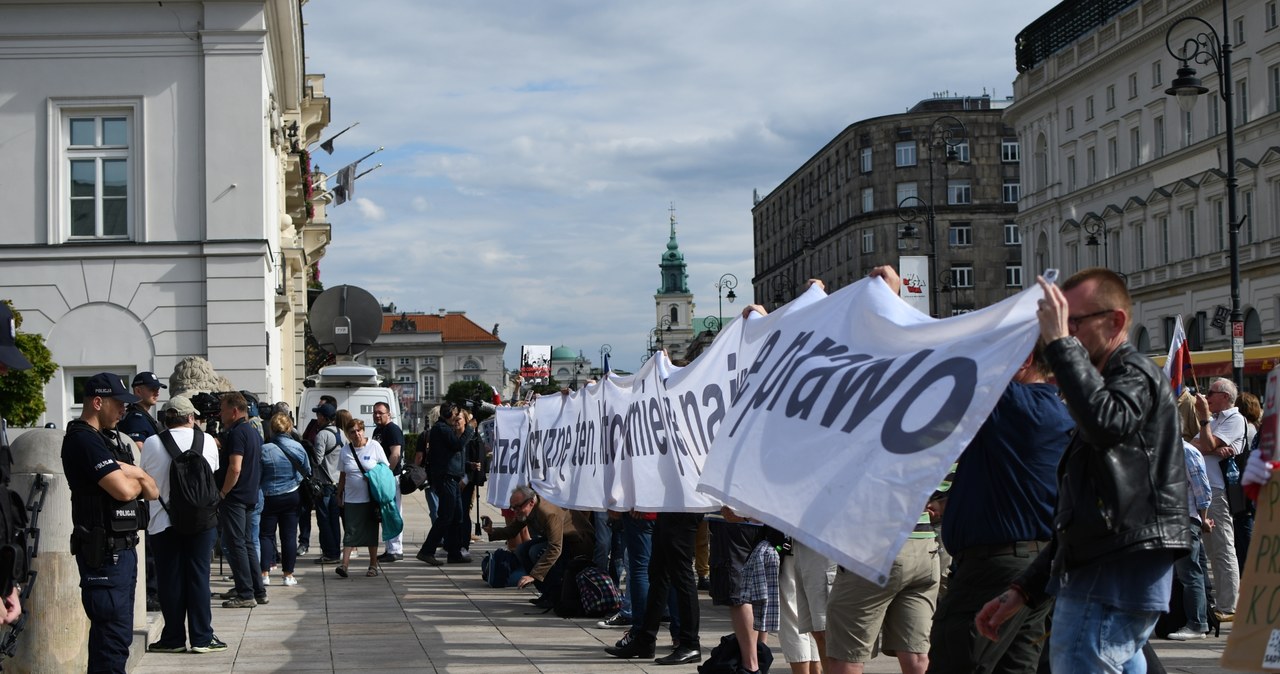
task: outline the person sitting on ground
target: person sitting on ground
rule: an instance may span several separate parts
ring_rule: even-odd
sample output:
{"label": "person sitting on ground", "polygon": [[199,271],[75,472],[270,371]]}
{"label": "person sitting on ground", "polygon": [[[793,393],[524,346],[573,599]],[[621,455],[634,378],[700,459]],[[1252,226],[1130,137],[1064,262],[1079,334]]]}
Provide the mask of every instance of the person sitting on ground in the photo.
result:
{"label": "person sitting on ground", "polygon": [[[341,577],[348,577],[348,568],[351,556],[357,547],[366,547],[369,555],[369,566],[365,576],[374,577],[380,573],[377,557],[379,534],[378,505],[374,502],[364,473],[378,464],[389,465],[389,461],[380,445],[366,436],[364,420],[352,419],[345,431],[350,443],[344,448],[341,460],[342,471],[339,480],[337,493],[339,506],[343,508],[344,545],[342,563],[334,571]],[[339,417],[345,411],[339,411]]]}
{"label": "person sitting on ground", "polygon": [[526,573],[518,582],[519,589],[534,584],[543,594],[534,605],[544,608],[553,608],[561,595],[563,585],[575,580],[562,578],[570,560],[579,557],[593,558],[594,534],[589,517],[579,511],[570,511],[545,501],[530,486],[522,485],[514,488],[510,496],[510,509],[515,513],[516,523],[498,529],[487,523],[483,527],[490,541],[509,539],[524,528],[532,528],[540,535],[516,548],[516,555]]}

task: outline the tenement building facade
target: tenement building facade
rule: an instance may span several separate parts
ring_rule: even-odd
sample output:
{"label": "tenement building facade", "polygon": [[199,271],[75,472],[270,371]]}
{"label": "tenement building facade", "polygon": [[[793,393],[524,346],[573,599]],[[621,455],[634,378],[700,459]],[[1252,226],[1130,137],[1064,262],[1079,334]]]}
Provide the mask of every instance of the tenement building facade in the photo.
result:
{"label": "tenement building facade", "polygon": [[[1056,266],[1067,274],[1091,265],[1104,265],[1125,275],[1135,302],[1134,343],[1155,354],[1165,351],[1177,315],[1182,316],[1193,350],[1230,349],[1230,327],[1222,314],[1230,307],[1229,217],[1227,199],[1227,125],[1234,124],[1240,229],[1240,282],[1248,377],[1253,384],[1276,361],[1261,357],[1280,334],[1280,72],[1280,42],[1276,0],[1232,0],[1225,35],[1232,47],[1233,120],[1227,117],[1220,78],[1213,64],[1191,63],[1208,91],[1185,113],[1167,92],[1181,65],[1166,47],[1166,34],[1180,17],[1197,16],[1223,32],[1222,3],[1212,0],[1068,0],[1027,27],[1020,35],[1014,104],[1006,110],[1006,122],[1016,129],[1026,161],[1022,166],[1023,192],[1017,220],[1025,236],[1024,267],[1036,271]],[[1228,374],[1231,361],[1222,357],[1197,361],[1197,375]],[[1175,51],[1205,27],[1188,21],[1169,35]]]}
{"label": "tenement building facade", "polygon": [[1020,191],[1021,144],[1002,118],[1002,106],[987,97],[942,96],[919,102],[907,112],[868,119],[850,125],[753,207],[755,275],[752,280],[756,299],[773,308],[800,293],[807,278],[821,278],[830,292],[856,281],[878,264],[901,265],[900,257],[927,258],[928,264],[911,282],[929,301],[930,314],[947,316],[986,306],[1022,289],[1024,281],[1020,233],[1014,218]]}

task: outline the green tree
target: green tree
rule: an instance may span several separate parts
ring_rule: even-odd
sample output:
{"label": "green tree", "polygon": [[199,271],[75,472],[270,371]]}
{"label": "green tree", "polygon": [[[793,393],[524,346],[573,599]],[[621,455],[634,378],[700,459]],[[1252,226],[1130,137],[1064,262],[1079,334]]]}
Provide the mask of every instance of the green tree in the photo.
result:
{"label": "green tree", "polygon": [[[445,400],[460,406],[471,400],[483,402],[492,402],[493,390],[488,383],[481,381],[456,381],[449,386],[444,396]],[[482,410],[473,411],[474,415],[480,422],[492,415]]]}
{"label": "green tree", "polygon": [[[27,370],[12,370],[0,378],[0,411],[9,422],[16,426],[30,426],[36,423],[47,408],[43,389],[60,367],[52,359],[52,354],[46,346],[42,335],[18,332],[16,336],[16,346],[33,366]],[[10,301],[4,300],[13,312],[15,327],[20,327],[22,322],[21,314],[13,308]]]}

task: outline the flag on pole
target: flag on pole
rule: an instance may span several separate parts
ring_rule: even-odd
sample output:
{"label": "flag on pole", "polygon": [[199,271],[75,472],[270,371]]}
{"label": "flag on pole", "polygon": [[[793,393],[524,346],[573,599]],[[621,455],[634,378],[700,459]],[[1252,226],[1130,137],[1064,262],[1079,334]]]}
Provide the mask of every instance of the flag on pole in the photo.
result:
{"label": "flag on pole", "polygon": [[337,175],[337,183],[333,190],[335,197],[335,206],[340,205],[354,198],[354,192],[355,172],[359,161],[350,164],[340,169]]}
{"label": "flag on pole", "polygon": [[[1184,378],[1184,373],[1193,370],[1189,347],[1181,318],[1179,314],[1175,320],[1175,324],[1164,369],[1171,383],[1174,396],[1179,397],[1187,383]],[[1194,372],[1192,376],[1194,381]]]}
{"label": "flag on pole", "polygon": [[606,375],[611,371],[610,362],[610,353],[606,352],[603,355],[603,359],[601,369],[602,373]]}

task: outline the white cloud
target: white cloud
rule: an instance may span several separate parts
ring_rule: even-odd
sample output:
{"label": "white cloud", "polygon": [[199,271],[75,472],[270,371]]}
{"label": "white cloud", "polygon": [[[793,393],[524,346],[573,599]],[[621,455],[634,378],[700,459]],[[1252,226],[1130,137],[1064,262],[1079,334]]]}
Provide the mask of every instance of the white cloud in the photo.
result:
{"label": "white cloud", "polygon": [[357,284],[407,310],[462,309],[486,328],[497,321],[508,344],[561,342],[594,358],[600,343],[611,343],[618,367],[636,368],[654,317],[653,293],[659,282],[657,264],[667,239],[668,202],[676,203],[680,238],[700,316],[716,312],[715,281],[725,272],[739,277],[738,308],[750,300],[752,268],[751,190],[766,194],[846,126],[864,118],[899,112],[936,92],[1011,94],[1014,36],[1057,0],[988,0],[979,11],[959,11],[943,0],[897,3],[731,0],[602,3],[567,0],[424,3],[413,0],[381,0],[375,3],[310,3],[305,8],[309,68],[324,73],[335,126],[362,122],[342,138],[332,162],[337,167],[381,145],[384,168],[361,179],[357,209],[330,209],[335,238],[322,263],[326,284]]}

